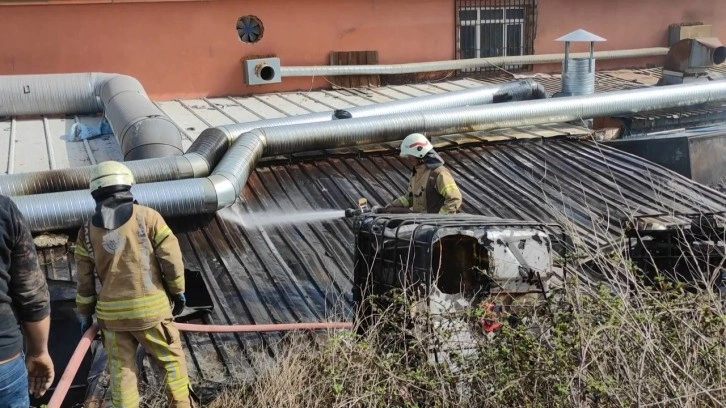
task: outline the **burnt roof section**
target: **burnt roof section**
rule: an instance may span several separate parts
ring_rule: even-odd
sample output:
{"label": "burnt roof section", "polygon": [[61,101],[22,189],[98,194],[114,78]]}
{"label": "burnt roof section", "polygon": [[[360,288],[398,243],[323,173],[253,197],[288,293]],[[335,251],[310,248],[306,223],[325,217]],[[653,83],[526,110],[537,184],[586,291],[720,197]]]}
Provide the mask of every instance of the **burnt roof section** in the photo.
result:
{"label": "burnt roof section", "polygon": [[[473,144],[461,145],[461,140],[438,139],[437,146],[464,194],[464,212],[512,219],[566,223],[571,231],[591,244],[605,247],[623,233],[622,221],[632,215],[681,212],[726,211],[726,196],[636,157],[608,147],[581,139],[533,136],[531,140],[483,143],[472,139]],[[354,236],[350,219],[247,230],[220,217],[175,220],[172,224],[179,238],[188,268],[201,270],[211,293],[215,308],[209,322],[242,324],[304,322],[350,317]],[[251,176],[243,194],[245,202],[237,204],[235,210],[254,213],[267,210],[290,212],[350,208],[361,197],[367,197],[371,204],[383,204],[402,193],[407,183],[409,171],[392,146],[380,145],[354,152],[344,151],[323,158],[295,159],[285,164],[271,163],[260,166]],[[274,343],[283,337],[279,334],[217,334],[183,333],[190,370],[194,379],[212,383],[247,377],[254,373],[251,361],[274,356]],[[67,246],[42,251],[42,260],[50,278],[70,280],[72,272]],[[556,133],[550,128],[541,134]]]}

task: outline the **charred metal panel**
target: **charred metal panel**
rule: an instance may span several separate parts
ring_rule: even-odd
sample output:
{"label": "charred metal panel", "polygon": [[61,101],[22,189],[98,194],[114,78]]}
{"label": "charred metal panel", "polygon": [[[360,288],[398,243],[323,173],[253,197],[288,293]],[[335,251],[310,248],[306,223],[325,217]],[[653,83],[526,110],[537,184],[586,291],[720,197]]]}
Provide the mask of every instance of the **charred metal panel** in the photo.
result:
{"label": "charred metal panel", "polygon": [[726,180],[726,129],[699,135],[688,131],[678,132],[673,135],[665,136],[653,136],[641,138],[628,138],[605,142],[609,145],[623,151],[636,155],[691,179],[699,183],[710,186],[715,186]]}
{"label": "charred metal panel", "polygon": [[655,284],[658,277],[691,285],[703,285],[708,282],[716,288],[723,290],[726,276],[726,269],[723,265],[726,261],[726,213],[707,214],[701,213],[663,215],[637,219],[636,225],[626,233],[629,240],[628,255],[643,275],[647,283]]}
{"label": "charred metal panel", "polygon": [[614,140],[606,143],[622,151],[630,153],[662,166],[686,177],[691,178],[692,174],[691,169],[691,155],[689,142],[687,137],[679,136],[661,137],[654,136],[645,138],[630,138]]}
{"label": "charred metal panel", "polygon": [[706,185],[715,186],[726,180],[726,130],[722,133],[699,136],[694,136],[689,138],[689,143],[691,170],[691,177],[693,180]]}
{"label": "charred metal panel", "polygon": [[[391,294],[400,291],[418,299],[426,299],[430,304],[421,306],[427,309],[454,306],[450,295],[462,295],[455,303],[463,307],[465,303],[491,295],[514,297],[531,293],[544,293],[547,289],[547,282],[552,275],[552,239],[564,240],[563,231],[557,225],[473,215],[412,214],[408,215],[368,215],[356,220],[356,258],[354,274],[354,299],[361,321],[365,324],[376,319],[376,310],[388,307]],[[558,234],[551,238],[546,231]],[[438,306],[431,306],[430,302],[442,304]]]}

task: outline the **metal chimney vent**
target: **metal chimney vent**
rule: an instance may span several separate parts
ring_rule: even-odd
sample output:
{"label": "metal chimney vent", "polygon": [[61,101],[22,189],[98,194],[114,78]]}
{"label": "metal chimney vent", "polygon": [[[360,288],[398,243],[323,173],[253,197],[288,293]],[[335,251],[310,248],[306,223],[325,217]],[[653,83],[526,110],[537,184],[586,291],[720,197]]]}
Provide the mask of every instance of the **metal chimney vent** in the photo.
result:
{"label": "metal chimney vent", "polygon": [[[554,96],[562,96],[588,95],[595,93],[595,72],[594,43],[607,40],[581,29],[578,29],[556,40],[565,42],[565,58],[563,62],[562,79],[562,91]],[[571,42],[590,42],[590,58],[570,58],[570,46]]]}

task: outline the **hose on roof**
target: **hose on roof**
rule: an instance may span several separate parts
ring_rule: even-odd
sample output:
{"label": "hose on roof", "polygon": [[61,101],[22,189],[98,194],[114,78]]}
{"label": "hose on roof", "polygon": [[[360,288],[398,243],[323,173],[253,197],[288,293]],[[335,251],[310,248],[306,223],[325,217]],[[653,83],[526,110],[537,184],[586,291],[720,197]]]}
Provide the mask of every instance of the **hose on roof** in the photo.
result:
{"label": "hose on roof", "polygon": [[[178,329],[182,331],[213,333],[261,332],[305,330],[318,330],[351,329],[353,325],[349,322],[317,322],[313,323],[264,324],[238,325],[208,325],[181,323],[175,323]],[[96,322],[85,332],[75,349],[47,405],[48,408],[61,408],[63,401],[92,342],[100,330]]]}

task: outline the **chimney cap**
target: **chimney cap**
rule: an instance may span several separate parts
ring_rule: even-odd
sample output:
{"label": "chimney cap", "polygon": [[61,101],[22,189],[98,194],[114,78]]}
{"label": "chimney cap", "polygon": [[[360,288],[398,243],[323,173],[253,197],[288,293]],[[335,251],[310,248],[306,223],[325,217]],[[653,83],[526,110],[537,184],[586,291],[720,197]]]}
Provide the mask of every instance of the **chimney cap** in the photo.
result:
{"label": "chimney cap", "polygon": [[565,42],[601,42],[608,41],[604,38],[589,32],[583,29],[578,29],[557,39],[556,41]]}

